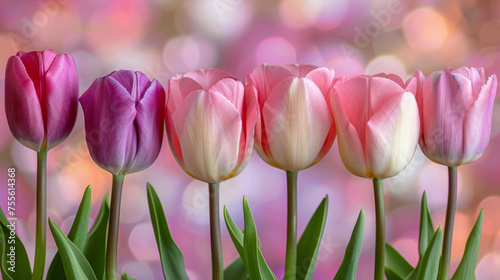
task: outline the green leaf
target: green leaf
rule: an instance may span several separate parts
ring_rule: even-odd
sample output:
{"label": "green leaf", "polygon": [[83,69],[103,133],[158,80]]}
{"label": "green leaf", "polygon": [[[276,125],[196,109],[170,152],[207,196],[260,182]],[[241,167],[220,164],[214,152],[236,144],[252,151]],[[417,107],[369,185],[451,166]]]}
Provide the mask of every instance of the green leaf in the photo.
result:
{"label": "green leaf", "polygon": [[103,198],[100,208],[99,212],[89,233],[87,237],[83,252],[85,256],[92,268],[97,278],[97,279],[101,280],[105,278],[105,260],[107,244],[108,221],[109,219],[109,195],[110,194],[106,193]]}
{"label": "green leaf", "polygon": [[364,213],[361,209],[350,239],[345,251],[344,258],[335,276],[334,280],[356,280],[356,275],[357,267],[362,246],[364,235]]}
{"label": "green leaf", "polygon": [[250,279],[255,280],[263,279],[261,273],[259,263],[258,253],[259,247],[257,233],[256,228],[252,214],[247,201],[246,197],[243,197],[243,203],[244,223],[245,227],[244,240],[244,253],[248,271],[249,277]]}
{"label": "green leaf", "polygon": [[478,256],[479,247],[480,243],[483,219],[483,210],[481,210],[476,222],[467,240],[463,256],[461,261],[456,271],[451,280],[470,280],[475,279],[475,269]]}
{"label": "green leaf", "polygon": [[241,257],[237,257],[235,260],[224,269],[224,279],[239,280],[246,280],[248,276],[248,274],[245,265],[242,260]]}
{"label": "green leaf", "polygon": [[135,278],[131,277],[131,276],[124,272],[121,277],[121,280],[135,280]]}
{"label": "green leaf", "polygon": [[430,241],[429,245],[422,258],[421,262],[419,263],[419,267],[418,274],[416,280],[424,280],[435,279],[437,278],[440,258],[440,254],[442,242],[442,229],[440,226],[435,233]]}
{"label": "green leaf", "polygon": [[173,240],[171,236],[161,203],[153,187],[148,182],[147,186],[148,202],[150,213],[152,223],[162,266],[164,277],[167,280],[180,280],[184,279],[189,280],[185,270],[184,259],[182,253]]}
{"label": "green leaf", "polygon": [[[86,189],[83,196],[73,223],[71,228],[68,234],[68,238],[73,242],[78,249],[82,251],[87,237],[89,219],[91,207],[91,186],[89,185]],[[54,257],[50,265],[47,275],[47,280],[62,280],[66,279],[62,262],[59,252],[57,252]]]}
{"label": "green leaf", "polygon": [[[17,219],[8,220],[1,208],[0,209],[0,269],[3,280],[31,280],[31,269],[29,259],[23,244],[15,233],[18,229],[18,223]],[[11,252],[15,252],[15,261],[11,263],[11,256]],[[10,231],[14,226],[14,232]],[[10,249],[16,249],[13,251]]]}
{"label": "green leaf", "polygon": [[399,254],[400,253],[387,242],[385,246],[386,258],[386,267],[385,272],[388,280],[396,280],[403,279],[412,272],[414,268]]}
{"label": "green leaf", "polygon": [[49,217],[49,226],[53,236],[58,249],[60,253],[65,273],[67,279],[72,280],[97,280],[97,279],[90,265],[85,257],[77,247],[66,236]]}
{"label": "green leaf", "polygon": [[322,201],[311,218],[304,231],[297,245],[297,268],[296,279],[303,280],[311,280],[313,275],[324,230],[328,211],[328,195]]}
{"label": "green leaf", "polygon": [[[243,264],[247,267],[245,260],[244,243],[244,234],[236,224],[232,218],[227,210],[226,206],[224,206],[224,212],[223,210],[224,215],[225,223],[231,238],[242,260]],[[272,271],[267,264],[259,247],[258,252],[259,261],[259,265],[261,272],[262,278],[266,280],[269,279],[277,279]]]}
{"label": "green leaf", "polygon": [[423,256],[428,246],[428,245],[434,234],[434,229],[432,220],[429,209],[425,191],[422,196],[421,203],[420,228],[419,226],[419,259],[422,259]]}

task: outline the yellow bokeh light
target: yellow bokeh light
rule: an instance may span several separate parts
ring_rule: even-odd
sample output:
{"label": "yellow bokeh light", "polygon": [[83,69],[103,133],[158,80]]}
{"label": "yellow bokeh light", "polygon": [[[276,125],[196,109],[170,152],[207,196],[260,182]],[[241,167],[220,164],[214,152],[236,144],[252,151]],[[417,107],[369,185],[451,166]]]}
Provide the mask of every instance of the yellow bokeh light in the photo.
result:
{"label": "yellow bokeh light", "polygon": [[416,49],[427,50],[433,50],[439,48],[445,40],[448,34],[448,28],[445,19],[436,11],[430,8],[420,8],[413,11],[406,16],[403,23],[403,30],[407,41],[410,46]]}

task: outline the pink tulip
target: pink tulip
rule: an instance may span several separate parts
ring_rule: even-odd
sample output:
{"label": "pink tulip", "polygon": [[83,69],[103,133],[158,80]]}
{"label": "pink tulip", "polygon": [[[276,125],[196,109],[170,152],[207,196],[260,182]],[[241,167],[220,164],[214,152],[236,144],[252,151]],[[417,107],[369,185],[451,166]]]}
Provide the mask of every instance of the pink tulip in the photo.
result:
{"label": "pink tulip", "polygon": [[255,69],[247,77],[246,82],[251,89],[256,91],[258,96],[258,103],[261,113],[259,121],[257,122],[255,135],[256,149],[262,159],[272,166],[288,171],[296,172],[307,168],[315,164],[324,157],[331,147],[336,135],[332,113],[328,105],[328,95],[335,85],[334,73],[332,69],[323,68],[307,65],[290,65],[284,66],[263,64]]}
{"label": "pink tulip", "polygon": [[168,97],[166,111],[166,122],[167,134],[172,152],[180,165],[189,175],[199,180],[209,183],[217,183],[238,175],[245,167],[249,159],[253,146],[254,129],[258,116],[257,99],[250,87],[245,88],[242,83],[225,72],[215,69],[195,71],[173,77],[168,84]]}
{"label": "pink tulip", "polygon": [[66,54],[58,54],[50,50],[45,51],[19,52],[8,60],[5,81],[5,105],[7,118],[10,129],[15,138],[24,145],[38,152],[48,150],[59,144],[66,139],[74,126],[77,114],[78,84],[78,78],[75,64],[71,56]]}
{"label": "pink tulip", "polygon": [[381,179],[395,176],[407,166],[413,156],[418,142],[419,132],[419,122],[418,107],[413,93],[407,90],[414,90],[416,81],[413,77],[405,84],[392,77],[385,78],[380,77],[360,76],[354,77],[344,82],[336,88],[331,97],[331,103],[337,128],[339,148],[342,161],[348,170],[356,176]]}
{"label": "pink tulip", "polygon": [[86,138],[89,151],[93,159],[99,166],[115,175],[133,173],[147,168],[156,160],[161,147],[163,136],[163,124],[165,97],[164,89],[156,80],[150,81],[144,73],[127,70],[119,70],[107,76],[96,79],[89,88],[80,98],[80,102],[84,111]]}
{"label": "pink tulip", "polygon": [[435,162],[451,167],[473,162],[482,155],[488,144],[491,130],[492,110],[497,88],[497,77],[493,75],[486,79],[483,68],[471,68],[464,67],[457,69],[449,69],[445,71],[433,72],[424,80],[424,75],[420,71],[416,71],[415,76],[419,77],[420,82],[420,89],[417,93],[417,100],[422,119],[422,134],[420,140],[420,146],[426,156]]}

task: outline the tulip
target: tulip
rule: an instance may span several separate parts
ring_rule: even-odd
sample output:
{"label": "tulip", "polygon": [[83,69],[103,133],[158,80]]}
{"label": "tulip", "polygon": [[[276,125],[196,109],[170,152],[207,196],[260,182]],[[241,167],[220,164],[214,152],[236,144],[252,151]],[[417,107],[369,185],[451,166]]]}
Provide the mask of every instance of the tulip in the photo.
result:
{"label": "tulip", "polygon": [[212,267],[213,279],[222,279],[222,256],[219,219],[219,183],[237,175],[243,170],[249,159],[253,146],[254,130],[258,115],[257,100],[254,92],[251,87],[244,87],[242,83],[225,72],[215,69],[195,71],[173,77],[168,84],[168,97],[166,109],[166,129],[171,149],[176,159],[185,172],[194,178],[209,183],[209,189],[210,227],[212,244]]}
{"label": "tulip", "polygon": [[328,97],[336,82],[333,70],[309,65],[288,65],[284,66],[263,64],[255,69],[247,77],[246,82],[249,87],[257,92],[259,106],[261,114],[256,126],[255,141],[256,150],[263,160],[272,166],[286,171],[287,177],[288,206],[287,241],[285,268],[285,279],[295,279],[296,275],[297,215],[297,181],[298,171],[311,167],[322,159],[330,149],[335,138],[335,126],[332,114],[328,104]]}
{"label": "tulip", "polygon": [[125,174],[136,172],[147,168],[154,162],[158,155],[161,147],[163,135],[163,122],[165,98],[165,93],[163,88],[156,80],[150,81],[143,73],[126,70],[120,70],[101,78],[96,79],[89,88],[80,98],[80,102],[84,111],[86,138],[89,151],[94,161],[101,167],[110,172],[113,176],[106,261],[106,279],[111,280],[117,279],[117,261],[116,257],[121,196]]}
{"label": "tulip", "polygon": [[438,279],[448,279],[450,262],[452,237],[457,195],[456,185],[457,179],[457,167],[462,164],[471,163],[480,158],[487,146],[489,141],[491,130],[492,110],[497,88],[497,77],[493,75],[486,79],[483,68],[472,68],[462,67],[458,69],[449,68],[445,71],[437,71],[432,73],[426,78],[420,71],[416,71],[414,75],[419,81],[419,89],[416,94],[422,123],[422,131],[419,143],[422,150],[427,157],[436,163],[448,166],[449,184],[447,210],[444,233],[444,239]]}
{"label": "tulip", "polygon": [[378,75],[373,77],[367,76],[358,76],[344,82],[336,88],[331,97],[331,103],[337,128],[339,151],[343,162],[347,169],[355,175],[373,179],[374,186],[376,218],[376,244],[375,267],[375,279],[384,280],[385,260],[385,224],[382,179],[394,176],[403,170],[409,163],[415,151],[418,141],[420,128],[418,108],[414,93],[407,90],[416,90],[416,81],[413,77],[405,84],[394,76]]}
{"label": "tulip", "polygon": [[10,57],[7,64],[5,80],[5,106],[8,125],[13,135],[20,143],[37,152],[36,230],[35,260],[33,274],[33,279],[37,280],[43,278],[45,263],[46,237],[46,165],[47,151],[64,141],[72,130],[77,116],[78,80],[75,64],[71,56],[67,54],[58,54],[50,49],[45,51],[19,52],[14,56]]}

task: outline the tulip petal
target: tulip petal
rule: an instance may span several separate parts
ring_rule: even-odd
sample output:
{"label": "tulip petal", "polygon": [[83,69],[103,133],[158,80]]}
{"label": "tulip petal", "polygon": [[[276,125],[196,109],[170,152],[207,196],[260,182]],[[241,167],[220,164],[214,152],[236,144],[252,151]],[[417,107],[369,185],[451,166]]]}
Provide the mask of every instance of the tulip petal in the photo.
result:
{"label": "tulip petal", "polygon": [[200,90],[192,93],[185,98],[179,105],[177,109],[172,115],[173,123],[179,139],[186,170],[189,174],[198,179],[209,183],[218,182],[229,176],[237,164],[242,125],[239,113],[234,106],[227,98],[216,92],[209,92]]}
{"label": "tulip petal", "polygon": [[227,177],[232,177],[237,175],[243,171],[247,164],[250,158],[251,153],[254,142],[254,136],[256,124],[259,117],[259,113],[257,99],[255,91],[253,85],[248,85],[245,87],[244,94],[243,111],[241,115],[243,124],[241,136],[240,141],[238,162],[237,166],[233,172]]}
{"label": "tulip petal", "polygon": [[246,84],[252,84],[255,88],[258,93],[258,100],[260,108],[262,108],[273,88],[280,82],[284,79],[293,75],[288,69],[282,66],[278,65],[273,65],[263,64],[253,70],[251,74],[247,75]]}
{"label": "tulip petal", "polygon": [[8,60],[5,82],[5,106],[8,124],[12,133],[16,139],[24,145],[36,151],[40,151],[44,140],[44,125],[40,101],[37,92],[31,79],[20,57],[14,56]]}
{"label": "tulip petal", "polygon": [[137,103],[143,98],[146,91],[151,83],[148,77],[144,74],[140,72],[134,71],[116,71],[109,75],[108,76],[109,78],[113,78],[129,92],[132,99]]}
{"label": "tulip petal", "polygon": [[465,113],[472,102],[471,83],[467,78],[459,74],[454,74],[446,72],[433,72],[426,80],[424,84],[422,103],[422,117],[423,127],[421,145],[423,152],[433,161],[449,166],[454,166],[459,163],[462,155],[463,147],[463,122],[465,117]]}
{"label": "tulip petal", "polygon": [[202,70],[197,70],[190,72],[189,72],[184,75],[185,77],[189,77],[196,81],[198,83],[203,87],[203,89],[207,90],[220,80],[226,78],[234,78],[233,76],[226,72],[218,69],[210,68],[212,69]]}
{"label": "tulip petal", "polygon": [[340,94],[349,94],[349,92],[344,92],[340,87],[332,92],[330,100],[335,122],[337,133],[339,152],[343,163],[348,170],[355,175],[362,177],[365,177],[364,171],[365,161],[364,149],[356,128],[348,119],[348,115],[345,110],[349,108],[342,102],[345,100],[347,104],[349,100],[342,99]]}
{"label": "tulip petal", "polygon": [[78,97],[78,77],[75,63],[70,55],[58,55],[53,61],[45,76],[46,105],[46,122],[47,144],[47,150],[57,145],[67,138],[75,123],[78,109],[77,105]]}
{"label": "tulip petal", "polygon": [[231,78],[225,78],[210,87],[209,91],[213,91],[218,92],[228,99],[236,108],[241,116],[243,112],[244,89],[243,84],[239,81],[235,80]]}
{"label": "tulip petal", "polygon": [[299,77],[306,77],[309,73],[318,68],[317,66],[304,64],[302,65],[294,64],[284,65],[283,67],[289,70],[294,76]]}
{"label": "tulip petal", "polygon": [[478,98],[471,106],[466,114],[464,124],[464,134],[463,139],[464,143],[463,150],[463,158],[461,164],[472,162],[478,159],[484,152],[488,144],[490,136],[491,130],[492,113],[497,87],[497,78],[495,74],[489,78],[487,82],[481,89]]}
{"label": "tulip petal", "polygon": [[[144,96],[136,106],[137,114],[135,121],[137,132],[137,152],[133,160],[127,173],[135,172],[146,169],[148,167],[156,160],[161,148],[163,137],[163,128],[165,101],[165,92],[161,85],[154,79],[150,87],[146,89]],[[157,112],[153,114],[150,112]]]}
{"label": "tulip petal", "polygon": [[390,73],[390,74],[383,73],[379,73],[372,76],[374,77],[378,77],[385,78],[391,80],[399,85],[400,87],[405,88],[405,84],[400,76],[399,76],[395,74]]}
{"label": "tulip petal", "polygon": [[[134,121],[137,113],[134,102],[130,95],[122,85],[114,79],[107,76],[106,77],[97,79],[80,98],[80,102],[84,111],[86,136],[89,152],[96,163],[103,168],[116,175],[125,172],[128,164],[132,163],[137,151],[137,123]],[[107,104],[107,106],[101,106],[101,104]]]}
{"label": "tulip petal", "polygon": [[365,147],[368,159],[365,173],[366,177],[382,179],[394,176],[401,172],[408,164],[413,156],[419,137],[419,125],[418,107],[414,96],[409,91],[401,94],[396,94],[378,109],[378,110],[369,120],[366,127],[366,134]]}
{"label": "tulip petal", "polygon": [[175,111],[179,103],[188,95],[192,92],[197,90],[201,90],[204,88],[199,83],[191,78],[179,76],[169,80],[169,95],[167,107],[173,112]]}
{"label": "tulip petal", "polygon": [[268,163],[279,168],[290,171],[297,171],[302,170],[310,166],[314,163],[324,144],[333,121],[330,111],[326,103],[325,98],[318,87],[311,80],[304,78],[300,78],[290,77],[285,79],[273,89],[268,99],[265,103],[262,110],[262,116],[265,127],[272,158]]}
{"label": "tulip petal", "polygon": [[309,80],[313,81],[323,94],[325,98],[325,100],[328,100],[330,93],[330,92],[333,87],[334,83],[334,79],[335,73],[333,69],[330,69],[322,67],[321,68],[317,68],[313,70],[306,75],[306,78],[311,79]]}
{"label": "tulip petal", "polygon": [[18,54],[23,62],[25,68],[29,76],[33,83],[39,99],[41,99],[44,92],[44,82],[42,78],[44,74],[48,71],[57,55],[54,51],[48,50],[41,52],[29,52],[25,53],[20,51]]}

